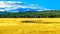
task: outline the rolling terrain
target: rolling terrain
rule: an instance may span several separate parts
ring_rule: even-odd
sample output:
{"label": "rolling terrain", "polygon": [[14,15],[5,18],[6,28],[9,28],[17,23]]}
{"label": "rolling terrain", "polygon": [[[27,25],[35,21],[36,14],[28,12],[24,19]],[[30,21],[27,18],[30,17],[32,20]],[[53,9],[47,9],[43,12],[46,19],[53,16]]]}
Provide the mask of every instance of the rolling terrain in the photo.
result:
{"label": "rolling terrain", "polygon": [[60,18],[60,10],[50,10],[48,11],[32,11],[20,12],[0,12],[0,18]]}

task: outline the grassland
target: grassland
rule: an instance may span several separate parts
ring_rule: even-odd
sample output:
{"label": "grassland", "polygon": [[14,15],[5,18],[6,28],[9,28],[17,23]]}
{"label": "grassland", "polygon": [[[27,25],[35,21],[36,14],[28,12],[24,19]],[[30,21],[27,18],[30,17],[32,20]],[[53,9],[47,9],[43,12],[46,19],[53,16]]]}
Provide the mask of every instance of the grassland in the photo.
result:
{"label": "grassland", "polygon": [[[60,22],[60,18],[0,18],[0,34],[60,34]],[[30,21],[28,20],[37,22],[39,21],[40,22],[42,23],[30,23],[29,22],[27,23],[23,23],[20,21],[27,21],[25,20]],[[49,22],[47,23],[43,23],[41,22]],[[53,23],[48,23],[51,22]],[[59,23],[57,23],[58,21]],[[55,24],[55,22],[56,22],[56,23]]]}
{"label": "grassland", "polygon": [[41,11],[37,12],[39,11],[33,12],[30,11],[29,13],[29,11],[25,12],[14,13],[8,12],[0,12],[0,34],[60,34],[60,10],[55,11],[57,10],[51,10],[49,11]]}

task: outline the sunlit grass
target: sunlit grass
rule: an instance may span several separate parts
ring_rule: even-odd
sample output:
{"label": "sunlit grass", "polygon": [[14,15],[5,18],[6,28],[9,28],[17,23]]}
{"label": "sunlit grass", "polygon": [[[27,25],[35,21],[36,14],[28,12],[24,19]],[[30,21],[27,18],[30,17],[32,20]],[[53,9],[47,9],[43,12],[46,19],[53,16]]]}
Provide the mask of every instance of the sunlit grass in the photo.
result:
{"label": "sunlit grass", "polygon": [[37,21],[41,20],[43,22],[60,22],[60,18],[0,18],[0,34],[60,34],[60,23],[21,23],[21,21],[29,20],[33,21]]}

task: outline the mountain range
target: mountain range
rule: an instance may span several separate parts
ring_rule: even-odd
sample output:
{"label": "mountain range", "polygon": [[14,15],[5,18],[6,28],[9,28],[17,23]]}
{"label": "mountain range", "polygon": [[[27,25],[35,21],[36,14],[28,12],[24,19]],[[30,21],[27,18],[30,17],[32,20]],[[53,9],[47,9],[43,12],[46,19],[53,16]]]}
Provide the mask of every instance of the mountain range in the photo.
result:
{"label": "mountain range", "polygon": [[48,9],[44,9],[39,6],[36,4],[32,4],[30,5],[26,3],[22,2],[12,1],[14,2],[10,1],[0,1],[0,12],[20,12],[33,11],[41,11],[46,10]]}

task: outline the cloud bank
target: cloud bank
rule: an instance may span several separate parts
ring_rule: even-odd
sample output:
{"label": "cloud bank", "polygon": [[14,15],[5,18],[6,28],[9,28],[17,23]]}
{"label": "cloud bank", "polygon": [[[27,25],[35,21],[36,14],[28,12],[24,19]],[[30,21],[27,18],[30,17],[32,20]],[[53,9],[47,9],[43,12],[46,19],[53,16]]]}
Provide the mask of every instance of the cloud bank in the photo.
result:
{"label": "cloud bank", "polygon": [[41,10],[39,11],[44,10],[49,10],[44,8],[43,8],[39,6],[37,5],[39,4],[32,4],[28,5],[27,3],[15,1],[0,1],[0,13],[2,10],[2,12],[6,11],[4,12],[13,12],[26,11],[36,11]]}

